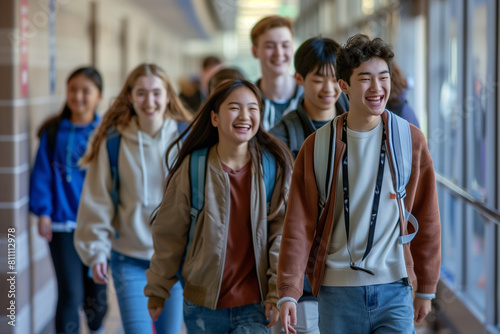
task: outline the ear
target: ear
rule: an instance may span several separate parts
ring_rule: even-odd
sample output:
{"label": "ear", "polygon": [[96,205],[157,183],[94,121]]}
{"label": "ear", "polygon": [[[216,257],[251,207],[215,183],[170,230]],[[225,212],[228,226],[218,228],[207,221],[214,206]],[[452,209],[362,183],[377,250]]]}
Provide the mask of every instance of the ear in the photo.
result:
{"label": "ear", "polygon": [[210,113],[211,122],[214,127],[217,127],[218,125],[218,114],[216,113],[212,110]]}
{"label": "ear", "polygon": [[252,47],[252,54],[254,58],[258,58],[257,52],[257,48],[254,44]]}
{"label": "ear", "polygon": [[349,86],[346,81],[342,80],[344,79],[340,79],[339,78],[338,83],[343,93],[344,92],[347,96],[348,94],[348,90]]}
{"label": "ear", "polygon": [[294,76],[296,81],[298,85],[303,86],[304,86],[305,77],[304,79],[300,74],[296,72]]}

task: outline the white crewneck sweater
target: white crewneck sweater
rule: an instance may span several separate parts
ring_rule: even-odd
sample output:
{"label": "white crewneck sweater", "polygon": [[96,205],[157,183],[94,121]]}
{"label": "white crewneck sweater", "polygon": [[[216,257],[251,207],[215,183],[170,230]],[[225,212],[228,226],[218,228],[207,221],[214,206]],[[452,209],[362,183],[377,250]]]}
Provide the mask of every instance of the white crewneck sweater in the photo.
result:
{"label": "white crewneck sweater", "polygon": [[383,124],[381,120],[374,129],[366,132],[357,132],[347,129],[350,221],[350,250],[352,258],[356,265],[373,271],[375,275],[351,269],[349,265],[350,259],[346,245],[347,241],[346,234],[343,203],[342,168],[338,171],[335,208],[334,225],[322,284],[328,286],[361,286],[390,283],[407,276],[403,246],[398,243],[398,238],[400,234],[399,213],[397,199],[391,199],[391,193],[395,194],[389,163],[387,156],[384,166],[384,172],[378,213],[372,248],[365,260],[361,262],[366,249],[375,187],[380,158],[381,143],[383,132]]}

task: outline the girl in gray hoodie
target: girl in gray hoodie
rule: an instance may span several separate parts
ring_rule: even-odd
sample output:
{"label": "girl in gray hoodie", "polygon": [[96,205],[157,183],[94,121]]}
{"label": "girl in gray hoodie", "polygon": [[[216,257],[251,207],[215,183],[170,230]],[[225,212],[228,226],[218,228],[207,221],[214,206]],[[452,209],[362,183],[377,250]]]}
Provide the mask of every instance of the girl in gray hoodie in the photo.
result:
{"label": "girl in gray hoodie", "polygon": [[[165,158],[167,147],[180,135],[177,123],[189,120],[189,113],[184,109],[164,71],[155,64],[141,64],[130,73],[120,94],[104,117],[93,138],[90,147],[82,159],[82,164],[88,167],[77,217],[77,225],[74,242],[80,258],[91,270],[94,282],[106,285],[109,260],[124,329],[127,334],[152,332],[151,320],[147,311],[147,299],[143,294],[143,289],[146,284],[145,272],[153,252],[153,243],[149,218],[162,199],[164,181],[167,175],[166,162],[178,153],[175,149]],[[179,333],[182,322],[182,289],[179,284],[172,290],[174,295],[155,325],[157,333]]]}

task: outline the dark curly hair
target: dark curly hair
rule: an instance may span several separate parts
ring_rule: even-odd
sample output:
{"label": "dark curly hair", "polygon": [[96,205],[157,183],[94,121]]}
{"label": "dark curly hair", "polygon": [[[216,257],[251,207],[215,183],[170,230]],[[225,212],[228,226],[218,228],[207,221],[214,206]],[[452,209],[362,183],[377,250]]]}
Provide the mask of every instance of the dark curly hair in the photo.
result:
{"label": "dark curly hair", "polygon": [[388,65],[389,72],[392,76],[391,64],[394,54],[392,47],[379,38],[375,38],[372,40],[367,36],[362,34],[358,34],[349,38],[345,44],[341,45],[337,51],[336,58],[337,63],[336,70],[336,75],[338,80],[342,79],[350,85],[350,78],[354,70],[359,67],[362,63],[376,57],[383,59]]}

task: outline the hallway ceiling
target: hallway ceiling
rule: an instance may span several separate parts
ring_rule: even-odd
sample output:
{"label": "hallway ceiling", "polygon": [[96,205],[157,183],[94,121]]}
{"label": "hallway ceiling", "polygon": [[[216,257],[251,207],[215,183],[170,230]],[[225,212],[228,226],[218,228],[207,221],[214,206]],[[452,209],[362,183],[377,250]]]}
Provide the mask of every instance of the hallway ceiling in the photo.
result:
{"label": "hallway ceiling", "polygon": [[137,5],[146,10],[156,21],[160,22],[176,33],[182,38],[192,39],[201,38],[208,38],[213,34],[215,30],[223,30],[234,29],[237,4],[237,0],[131,0]]}

